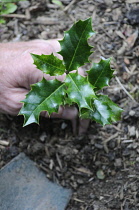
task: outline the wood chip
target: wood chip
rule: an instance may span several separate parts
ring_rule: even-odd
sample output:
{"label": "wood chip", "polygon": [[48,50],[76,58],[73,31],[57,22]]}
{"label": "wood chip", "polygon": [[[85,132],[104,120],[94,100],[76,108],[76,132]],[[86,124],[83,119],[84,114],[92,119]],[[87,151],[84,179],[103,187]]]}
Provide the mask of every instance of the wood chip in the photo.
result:
{"label": "wood chip", "polygon": [[134,33],[125,40],[128,45],[128,49],[132,48],[134,46],[135,42],[138,37],[138,28]]}
{"label": "wood chip", "polygon": [[0,149],[5,149],[5,146],[0,145]]}
{"label": "wood chip", "polygon": [[62,163],[59,157],[58,153],[56,153],[56,158],[60,168],[62,169],[63,167],[62,168]]}
{"label": "wood chip", "polygon": [[35,23],[45,25],[53,25],[58,23],[58,20],[57,19],[49,18],[45,16],[38,16],[34,22]]}
{"label": "wood chip", "polygon": [[128,65],[130,64],[130,62],[128,58],[126,57],[124,57],[124,63]]}
{"label": "wood chip", "polygon": [[139,3],[139,0],[127,0],[127,3]]}
{"label": "wood chip", "polygon": [[121,31],[115,31],[117,35],[121,38],[125,40],[126,38]]}
{"label": "wood chip", "polygon": [[91,175],[93,174],[90,170],[83,167],[79,168],[75,168],[74,166],[74,169],[78,171],[86,174]]}
{"label": "wood chip", "polygon": [[132,140],[123,140],[122,143],[131,143],[135,141]]}
{"label": "wood chip", "polygon": [[64,8],[64,12],[67,12],[70,8],[76,1],[77,0],[73,0]]}
{"label": "wood chip", "polygon": [[78,202],[83,203],[86,202],[77,198],[73,198],[73,200],[74,200]]}
{"label": "wood chip", "polygon": [[9,142],[5,140],[0,140],[0,145],[7,146],[9,145]]}

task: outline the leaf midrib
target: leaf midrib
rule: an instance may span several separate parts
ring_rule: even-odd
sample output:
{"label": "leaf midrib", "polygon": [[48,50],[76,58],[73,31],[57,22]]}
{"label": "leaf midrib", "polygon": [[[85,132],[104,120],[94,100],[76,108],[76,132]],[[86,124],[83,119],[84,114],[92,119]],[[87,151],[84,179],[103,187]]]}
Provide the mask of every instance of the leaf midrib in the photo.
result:
{"label": "leaf midrib", "polygon": [[97,79],[95,83],[94,82],[94,87],[103,73],[106,67],[109,62],[108,60],[108,63],[106,63],[103,69]]}
{"label": "leaf midrib", "polygon": [[[45,100],[44,100],[40,103],[39,104],[37,107],[37,108],[36,108],[31,112],[30,116],[35,112],[40,105],[47,99],[48,100],[57,90],[58,92],[58,88],[59,90],[63,85],[64,87],[64,83],[60,86],[53,92],[46,98],[45,99]],[[33,103],[29,103],[27,104],[31,104]],[[44,111],[46,110],[41,110]],[[28,119],[29,119],[29,118],[28,117]]]}
{"label": "leaf midrib", "polygon": [[[57,67],[58,66],[52,65],[53,64],[46,62],[44,62],[40,61],[44,64],[49,64],[47,65],[51,66],[50,69],[52,67],[57,69],[60,70],[65,70],[65,68],[62,69]],[[63,66],[64,68],[64,65]]]}
{"label": "leaf midrib", "polygon": [[69,66],[68,71],[70,70],[72,64],[75,57],[75,55],[77,51],[78,47],[80,43],[85,30],[86,30],[86,27],[87,27],[89,23],[88,23],[85,28],[83,31],[83,32],[80,37],[79,41],[76,48],[75,49],[72,59]]}
{"label": "leaf midrib", "polygon": [[[92,109],[91,109],[84,97],[82,97],[82,93],[81,95],[80,90],[76,84],[73,79],[70,75],[68,75],[71,79],[75,85],[75,86],[80,94],[82,99],[84,99],[84,100],[87,105],[89,110],[90,109],[91,111],[95,111]],[[86,108],[86,107],[85,106],[85,108]]]}

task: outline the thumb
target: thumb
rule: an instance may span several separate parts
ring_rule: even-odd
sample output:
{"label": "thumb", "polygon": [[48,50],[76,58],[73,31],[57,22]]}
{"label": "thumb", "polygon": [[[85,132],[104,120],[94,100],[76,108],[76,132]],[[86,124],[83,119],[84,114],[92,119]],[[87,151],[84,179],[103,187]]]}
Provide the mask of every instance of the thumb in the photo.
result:
{"label": "thumb", "polygon": [[25,98],[25,96],[28,92],[28,90],[24,88],[12,88],[12,90],[7,90],[5,95],[3,95],[3,99],[1,103],[0,104],[0,108],[2,112],[7,114],[14,115],[18,115],[19,112],[22,106],[22,105],[21,101]]}

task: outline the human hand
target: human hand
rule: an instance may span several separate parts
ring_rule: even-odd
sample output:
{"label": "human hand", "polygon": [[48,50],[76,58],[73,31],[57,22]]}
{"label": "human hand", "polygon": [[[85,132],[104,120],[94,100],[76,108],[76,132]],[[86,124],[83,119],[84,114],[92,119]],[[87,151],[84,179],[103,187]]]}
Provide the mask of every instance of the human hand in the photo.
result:
{"label": "human hand", "polygon": [[[25,97],[25,95],[30,91],[30,85],[40,81],[43,76],[43,72],[39,70],[33,65],[33,61],[30,53],[39,54],[49,54],[53,53],[57,56],[61,56],[56,53],[60,50],[60,46],[58,40],[47,40],[49,41],[41,40],[36,40],[32,41],[25,42],[9,43],[0,43],[0,76],[1,74],[0,81],[0,112],[5,113],[12,115],[17,115],[22,106],[21,102]],[[61,118],[71,120],[73,129],[73,133],[75,133],[77,129],[78,110],[74,107],[70,106],[63,107],[61,106],[58,113],[52,113],[51,116],[53,118]],[[85,133],[87,129],[89,124],[89,120],[81,120],[80,118],[79,122],[78,133],[80,134]],[[64,79],[64,75],[56,77],[59,81]],[[48,80],[54,78],[50,76],[45,74],[45,78]],[[47,112],[42,112],[41,115],[48,117]]]}

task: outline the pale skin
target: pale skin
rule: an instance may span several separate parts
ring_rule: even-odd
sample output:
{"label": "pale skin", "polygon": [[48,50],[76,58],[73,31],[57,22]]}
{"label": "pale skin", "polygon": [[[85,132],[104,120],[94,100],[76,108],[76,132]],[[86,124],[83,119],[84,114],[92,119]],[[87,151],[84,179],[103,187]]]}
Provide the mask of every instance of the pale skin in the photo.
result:
{"label": "pale skin", "polygon": [[[23,104],[20,102],[24,99],[26,94],[30,91],[30,85],[35,83],[41,80],[44,75],[43,74],[42,71],[38,70],[34,64],[33,66],[33,60],[30,53],[39,54],[49,54],[53,53],[58,56],[56,52],[60,51],[60,46],[58,40],[47,40],[49,41],[41,40],[32,40],[34,41],[10,43],[0,43],[0,112],[3,113],[17,116]],[[84,119],[84,120],[79,119],[79,124],[77,127],[78,116],[78,112],[77,108],[73,107],[65,106],[67,107],[60,107],[58,113],[52,113],[50,117],[55,118],[60,118],[64,119],[71,120],[72,125],[73,129],[73,133],[75,134],[78,127],[78,134],[82,134],[86,132],[90,121]],[[41,115],[45,117],[49,117],[48,116],[47,112],[42,112]],[[64,75],[57,77],[58,80],[64,80]],[[47,75],[44,77],[49,80],[54,78]],[[81,73],[82,75],[82,70]]]}

